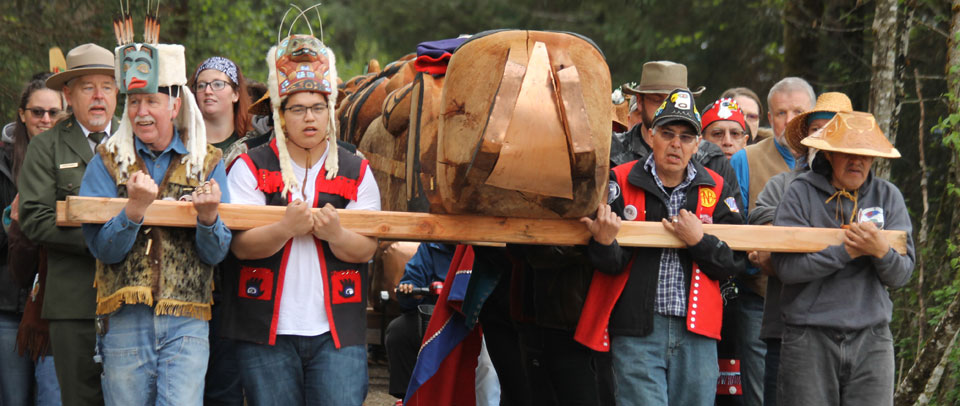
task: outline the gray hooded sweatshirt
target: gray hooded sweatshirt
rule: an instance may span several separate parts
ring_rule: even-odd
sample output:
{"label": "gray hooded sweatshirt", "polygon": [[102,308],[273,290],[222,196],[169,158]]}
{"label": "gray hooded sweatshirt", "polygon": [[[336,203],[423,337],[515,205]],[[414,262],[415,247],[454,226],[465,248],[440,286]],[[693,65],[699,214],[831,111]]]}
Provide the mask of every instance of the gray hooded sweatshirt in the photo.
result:
{"label": "gray hooded sweatshirt", "polygon": [[[891,248],[882,259],[871,256],[851,258],[842,244],[830,246],[817,253],[774,253],[771,258],[782,284],[781,301],[784,322],[789,325],[807,325],[852,330],[890,322],[892,314],[892,302],[886,288],[903,286],[909,281],[915,264],[914,244],[911,236],[912,226],[901,192],[891,183],[870,174],[857,193],[857,212],[852,214],[854,202],[846,198],[835,198],[825,203],[836,191],[827,178],[810,170],[800,175],[789,185],[775,214],[774,225],[785,226],[837,228],[849,223],[853,214],[855,222],[873,221],[884,230],[902,230],[907,232],[907,255],[900,255]],[[838,215],[837,204],[842,206]]]}

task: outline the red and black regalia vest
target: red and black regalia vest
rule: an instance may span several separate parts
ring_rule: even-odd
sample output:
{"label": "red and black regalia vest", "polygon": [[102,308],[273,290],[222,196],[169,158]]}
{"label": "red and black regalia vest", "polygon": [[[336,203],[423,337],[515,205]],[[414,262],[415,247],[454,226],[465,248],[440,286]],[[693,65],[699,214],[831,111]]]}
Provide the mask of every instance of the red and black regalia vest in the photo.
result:
{"label": "red and black regalia vest", "polygon": [[[221,326],[222,335],[229,338],[271,345],[275,344],[280,302],[283,292],[284,277],[293,240],[291,239],[273,256],[256,260],[240,260],[231,254],[223,264],[223,318]],[[323,276],[324,304],[332,338],[337,348],[366,344],[367,263],[344,263],[334,255],[326,241],[314,238]],[[331,180],[326,179],[324,167],[317,176],[312,207],[319,208],[328,203],[341,210],[352,200],[356,200],[359,186],[369,163],[340,147],[338,175]],[[237,158],[244,160],[257,179],[257,189],[266,194],[266,205],[286,206],[290,200],[281,194],[283,185],[275,139],[269,144],[255,148]]]}
{"label": "red and black regalia vest", "polygon": [[[595,271],[575,334],[575,340],[594,350],[605,352],[610,350],[608,326],[610,317],[630,277],[637,257],[635,252],[623,272],[613,275]],[[702,272],[697,264],[693,261],[691,273],[685,276],[689,281],[687,308],[686,327],[691,332],[715,339],[720,339],[723,307],[719,283]],[[638,208],[636,218],[632,221],[645,221],[646,193],[643,189],[632,185],[628,182],[628,175],[633,166],[643,164],[636,161],[615,167],[613,171],[621,188],[625,205],[631,205]],[[705,216],[712,217],[718,199],[723,189],[723,178],[714,171],[705,168],[714,181],[715,185],[699,185],[696,214],[699,219]],[[714,197],[710,199],[703,199],[704,195]],[[652,283],[656,283],[655,277]]]}

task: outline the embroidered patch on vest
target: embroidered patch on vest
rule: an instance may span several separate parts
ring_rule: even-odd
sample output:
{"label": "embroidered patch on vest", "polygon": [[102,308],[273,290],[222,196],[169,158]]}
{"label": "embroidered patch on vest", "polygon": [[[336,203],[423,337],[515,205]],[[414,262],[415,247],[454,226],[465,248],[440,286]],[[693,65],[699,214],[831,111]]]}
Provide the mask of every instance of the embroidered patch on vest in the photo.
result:
{"label": "embroidered patch on vest", "polygon": [[700,204],[705,208],[713,207],[717,202],[717,196],[715,192],[711,189],[707,188],[700,188],[699,196],[700,200]]}
{"label": "embroidered patch on vest", "polygon": [[244,298],[268,301],[272,299],[273,283],[273,271],[265,268],[256,268],[243,266],[241,270],[238,296]]}
{"label": "embroidered patch on vest", "polygon": [[359,272],[355,270],[347,270],[345,271],[334,271],[331,277],[332,289],[333,291],[332,304],[355,303],[361,302],[361,277]]}

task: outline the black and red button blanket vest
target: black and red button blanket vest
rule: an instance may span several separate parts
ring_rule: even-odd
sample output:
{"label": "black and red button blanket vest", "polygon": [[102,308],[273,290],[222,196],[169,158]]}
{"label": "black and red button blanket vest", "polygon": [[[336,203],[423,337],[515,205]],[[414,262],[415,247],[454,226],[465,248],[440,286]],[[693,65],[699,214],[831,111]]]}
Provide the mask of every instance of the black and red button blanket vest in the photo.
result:
{"label": "black and red button blanket vest", "polygon": [[[606,352],[610,350],[608,326],[610,316],[630,277],[634,263],[637,259],[635,252],[622,273],[612,275],[595,271],[575,334],[575,340],[596,351]],[[691,332],[719,340],[722,321],[723,304],[718,282],[707,277],[694,261],[692,268],[688,292],[686,326]],[[646,193],[643,189],[629,184],[627,177],[634,165],[640,163],[634,161],[615,167],[613,171],[621,188],[625,205],[632,205],[638,208],[636,218],[632,221],[645,221]],[[705,168],[716,184],[712,187],[705,185],[699,186],[696,214],[699,219],[705,216],[712,217],[715,208],[723,189],[723,178],[711,170]],[[644,260],[660,260],[648,258]]]}
{"label": "black and red button blanket vest", "polygon": [[[280,302],[283,292],[283,283],[292,244],[292,238],[273,256],[257,260],[239,260],[231,253],[222,265],[223,275],[223,317],[220,328],[224,337],[271,345],[275,344]],[[367,264],[347,263],[336,258],[327,242],[314,238],[323,277],[325,309],[333,341],[338,348],[366,343]],[[358,187],[364,176],[368,162],[340,147],[338,176],[328,181],[323,168],[317,177],[312,207],[322,207],[328,203],[339,209],[345,208],[349,201],[357,198]],[[289,200],[281,194],[283,185],[275,139],[269,144],[258,147],[239,157],[244,160],[258,181],[257,189],[265,193],[267,205],[286,206]]]}

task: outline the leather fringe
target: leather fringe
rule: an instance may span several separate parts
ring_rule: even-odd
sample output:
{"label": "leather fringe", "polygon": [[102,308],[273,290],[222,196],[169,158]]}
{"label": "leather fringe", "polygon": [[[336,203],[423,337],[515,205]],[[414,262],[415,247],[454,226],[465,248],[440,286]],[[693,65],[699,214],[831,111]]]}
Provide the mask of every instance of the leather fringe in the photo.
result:
{"label": "leather fringe", "polygon": [[211,305],[167,299],[161,299],[157,304],[155,310],[155,315],[167,315],[181,317],[188,317],[208,321],[212,318]]}
{"label": "leather fringe", "polygon": [[109,296],[102,298],[98,297],[97,304],[96,314],[103,315],[111,313],[117,310],[124,304],[145,304],[149,306],[153,306],[153,298],[151,289],[148,287],[123,287]]}

